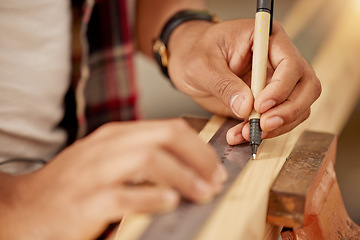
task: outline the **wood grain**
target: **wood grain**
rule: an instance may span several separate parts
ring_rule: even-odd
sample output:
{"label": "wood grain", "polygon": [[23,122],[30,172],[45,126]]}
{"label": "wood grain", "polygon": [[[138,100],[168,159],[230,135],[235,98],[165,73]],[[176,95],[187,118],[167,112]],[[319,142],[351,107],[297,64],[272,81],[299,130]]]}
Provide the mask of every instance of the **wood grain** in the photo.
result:
{"label": "wood grain", "polygon": [[336,156],[336,137],[330,134],[306,131],[300,138],[273,185],[271,189],[269,204],[268,220],[273,223],[287,226],[289,228],[281,233],[282,239],[287,240],[301,240],[308,239],[325,240],[348,239],[360,239],[360,226],[356,225],[349,217],[345,209],[337,182],[334,167]]}
{"label": "wood grain", "polygon": [[292,227],[302,227],[304,223],[306,209],[309,209],[309,205],[315,202],[323,203],[327,196],[320,196],[314,197],[316,191],[327,167],[327,161],[334,161],[336,153],[336,139],[335,135],[327,133],[305,131],[301,136],[290,154],[277,177],[271,187],[268,206],[267,221],[279,226]]}

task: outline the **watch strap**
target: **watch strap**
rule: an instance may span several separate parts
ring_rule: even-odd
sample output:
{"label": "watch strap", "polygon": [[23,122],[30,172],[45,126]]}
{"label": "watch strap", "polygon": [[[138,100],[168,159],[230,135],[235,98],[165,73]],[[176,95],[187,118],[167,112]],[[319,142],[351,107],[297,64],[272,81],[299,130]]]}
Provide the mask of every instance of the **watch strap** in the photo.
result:
{"label": "watch strap", "polygon": [[159,38],[153,41],[153,51],[155,59],[164,75],[170,79],[168,72],[168,55],[167,44],[172,32],[180,25],[185,22],[193,20],[200,20],[212,22],[220,22],[219,18],[214,14],[208,11],[194,10],[182,10],[173,15],[166,23],[162,30]]}

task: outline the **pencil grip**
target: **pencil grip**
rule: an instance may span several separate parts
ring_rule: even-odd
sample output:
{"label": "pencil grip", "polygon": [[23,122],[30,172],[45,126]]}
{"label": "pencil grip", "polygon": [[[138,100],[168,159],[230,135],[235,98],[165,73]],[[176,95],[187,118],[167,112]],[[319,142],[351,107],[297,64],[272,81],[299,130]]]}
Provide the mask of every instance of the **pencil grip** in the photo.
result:
{"label": "pencil grip", "polygon": [[253,145],[260,145],[261,141],[261,134],[262,132],[260,126],[260,119],[251,119],[250,122],[250,144]]}

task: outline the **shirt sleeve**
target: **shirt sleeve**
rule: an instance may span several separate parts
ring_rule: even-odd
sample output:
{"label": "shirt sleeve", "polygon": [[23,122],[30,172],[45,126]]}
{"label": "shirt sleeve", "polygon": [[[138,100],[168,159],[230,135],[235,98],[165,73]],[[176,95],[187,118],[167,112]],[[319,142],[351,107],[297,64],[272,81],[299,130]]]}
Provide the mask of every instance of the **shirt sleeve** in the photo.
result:
{"label": "shirt sleeve", "polygon": [[[136,17],[136,2],[138,1],[134,0],[127,0],[127,5],[129,21],[131,28],[133,30],[134,30]],[[133,31],[131,31],[133,32],[135,31]]]}

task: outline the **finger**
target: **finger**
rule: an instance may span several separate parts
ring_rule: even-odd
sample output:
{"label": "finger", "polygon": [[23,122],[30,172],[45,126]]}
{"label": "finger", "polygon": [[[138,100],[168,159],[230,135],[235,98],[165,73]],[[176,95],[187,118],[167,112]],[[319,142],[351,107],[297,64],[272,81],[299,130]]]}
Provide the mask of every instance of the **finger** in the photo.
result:
{"label": "finger", "polygon": [[157,122],[157,124],[151,124],[151,127],[144,125],[136,127],[137,131],[124,140],[135,143],[141,146],[150,145],[163,147],[173,155],[180,161],[192,169],[203,178],[207,181],[217,186],[218,184],[226,179],[226,174],[222,166],[219,162],[218,158],[212,147],[202,142],[195,131],[189,127],[189,126],[183,119],[174,119],[170,120]]}
{"label": "finger", "polygon": [[[264,132],[266,131],[262,130],[262,139],[271,138],[275,137],[288,132],[295,128],[297,126],[308,118],[310,114],[310,109],[307,110],[309,111],[307,111],[302,114],[294,121],[288,124],[287,124],[268,132]],[[250,126],[248,122],[243,128],[242,133],[245,139],[249,141]]]}
{"label": "finger", "polygon": [[180,195],[174,190],[162,187],[143,187],[139,186],[137,187],[125,188],[121,188],[120,191],[116,190],[114,201],[115,199],[114,205],[117,206],[123,210],[125,214],[134,213],[153,213],[166,212],[174,210],[178,205],[180,201]]}
{"label": "finger", "polygon": [[321,90],[320,84],[315,76],[316,75],[309,76],[305,75],[298,83],[293,91],[286,101],[279,105],[264,113],[261,118],[260,123],[263,130],[268,132],[273,130],[281,126],[286,125],[294,121],[304,113],[308,111],[312,103],[319,97]]}
{"label": "finger", "polygon": [[[206,144],[199,138],[197,133],[191,129],[189,127],[183,120],[179,121],[176,121],[170,124],[168,130],[163,129],[164,133],[164,137],[159,137],[159,144],[161,144],[177,158],[181,160],[184,164],[192,169],[203,178],[207,181],[211,183],[216,186],[222,182],[226,179],[226,173],[223,167],[220,163],[217,155],[214,150],[210,145]],[[169,134],[170,128],[173,129],[173,127],[176,129],[174,132]],[[177,126],[171,126],[174,124]]]}
{"label": "finger", "polygon": [[217,98],[213,96],[209,96],[211,97],[203,97],[193,98],[194,101],[203,108],[214,114],[220,115],[223,116],[227,116],[235,118],[237,118],[237,117],[232,110],[225,105]]}
{"label": "finger", "polygon": [[[200,97],[205,97],[214,96],[227,107],[232,110],[233,113],[240,118],[245,118],[251,113],[253,102],[253,97],[249,87],[245,82],[229,69],[229,65],[224,58],[223,54],[219,51],[218,52],[214,51],[212,56],[206,56],[190,65],[188,69],[186,69],[187,73],[185,79],[190,79],[188,85],[195,85],[190,89],[183,89],[179,85],[179,89],[184,92],[193,92],[198,89],[203,89],[204,94],[196,94]],[[199,74],[195,76],[201,76],[202,81],[200,81],[193,76],[194,71]]]}
{"label": "finger", "polygon": [[234,114],[240,118],[245,118],[249,116],[253,106],[253,96],[249,87],[243,80],[230,71],[228,66],[225,64],[220,64],[216,67],[213,67],[209,74],[208,78],[212,80],[209,85],[209,90],[215,96],[224,104],[231,109]]}
{"label": "finger", "polygon": [[229,129],[226,135],[226,137],[228,144],[232,145],[236,145],[244,142],[247,140],[243,137],[242,132],[242,130],[245,125],[247,122],[248,121],[244,121]]}
{"label": "finger", "polygon": [[298,82],[304,76],[304,64],[308,64],[303,59],[286,35],[282,32],[273,33],[269,46],[269,58],[271,66],[275,70],[268,85],[259,93],[255,101],[254,106],[255,110],[261,113],[265,112],[276,105],[280,104],[288,98]]}
{"label": "finger", "polygon": [[177,190],[186,198],[196,202],[203,203],[207,202],[211,200],[215,194],[221,190],[221,186],[214,187],[204,180],[192,169],[178,161],[174,156],[165,151],[158,150],[157,151],[146,155],[152,155],[152,157],[147,159],[145,163],[141,164],[146,166],[144,169],[152,181],[172,187]]}
{"label": "finger", "polygon": [[101,219],[110,223],[111,222],[121,219],[125,214],[134,213],[155,213],[171,211],[177,207],[180,201],[180,195],[175,191],[169,188],[153,186],[152,187],[144,186],[132,187],[120,186],[116,186],[111,188],[103,189],[88,197],[82,206],[86,219],[91,220],[98,221]]}
{"label": "finger", "polygon": [[[249,141],[250,129],[250,124],[249,122],[245,122],[247,123],[243,126],[242,130],[242,134],[243,138],[247,141]],[[267,138],[267,132],[266,132],[262,130],[261,135],[261,139],[263,139]]]}
{"label": "finger", "polygon": [[192,169],[185,165],[174,156],[164,149],[160,147],[143,146],[141,149],[134,147],[127,147],[126,150],[118,148],[122,155],[117,154],[114,151],[113,157],[107,157],[106,161],[102,161],[93,171],[92,175],[97,189],[102,189],[109,186],[124,184],[132,181],[139,176],[143,176],[145,180],[149,180],[155,183],[159,183],[174,188],[186,198],[198,202],[206,202],[212,199],[215,193],[221,189],[221,185],[214,186],[207,182]]}
{"label": "finger", "polygon": [[302,114],[294,121],[288,124],[282,126],[271,131],[267,132],[265,139],[266,138],[272,138],[286,133],[290,131],[306,120],[309,117],[310,113],[310,109],[309,109]]}
{"label": "finger", "polygon": [[281,104],[288,98],[298,82],[302,76],[302,70],[299,70],[298,64],[293,64],[299,60],[293,58],[287,58],[282,61],[276,68],[275,72],[271,78],[270,82],[258,95],[255,101],[254,106],[255,110],[261,113],[265,112],[277,105]]}
{"label": "finger", "polygon": [[[101,146],[102,158],[112,158],[121,154],[120,150],[126,151],[127,148],[136,148],[133,150],[138,151],[145,147],[150,146],[156,147],[160,146],[170,152],[180,161],[187,165],[207,181],[217,185],[226,179],[226,173],[223,167],[219,162],[216,154],[210,146],[203,143],[198,137],[194,130],[187,125],[184,120],[174,119],[175,120],[158,121],[140,122],[126,125],[126,127],[120,126],[122,124],[114,124],[110,125],[105,129],[99,130],[108,132],[100,136],[107,135],[105,146]],[[94,146],[95,150],[99,146]],[[88,151],[94,151],[93,148]]]}

